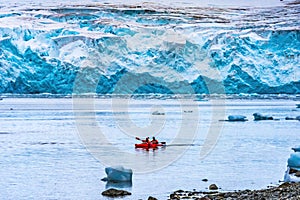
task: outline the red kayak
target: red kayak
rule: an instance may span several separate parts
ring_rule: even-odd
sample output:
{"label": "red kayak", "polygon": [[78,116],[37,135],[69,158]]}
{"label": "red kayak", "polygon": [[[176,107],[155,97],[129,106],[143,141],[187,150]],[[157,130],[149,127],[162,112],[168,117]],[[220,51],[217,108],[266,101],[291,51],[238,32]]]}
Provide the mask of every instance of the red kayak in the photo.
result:
{"label": "red kayak", "polygon": [[135,148],[144,148],[148,149],[149,148],[153,148],[153,149],[161,146],[165,146],[165,144],[160,144],[146,143],[142,143],[140,144],[135,144]]}

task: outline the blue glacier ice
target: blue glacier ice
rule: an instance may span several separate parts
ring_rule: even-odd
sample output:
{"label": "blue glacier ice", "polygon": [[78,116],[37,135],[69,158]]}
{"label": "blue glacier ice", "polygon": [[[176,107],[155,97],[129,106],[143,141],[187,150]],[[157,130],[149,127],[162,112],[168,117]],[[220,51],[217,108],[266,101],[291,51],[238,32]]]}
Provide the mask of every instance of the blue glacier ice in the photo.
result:
{"label": "blue glacier ice", "polygon": [[115,166],[113,167],[107,167],[106,166],[105,171],[107,175],[107,181],[112,182],[132,182],[132,175],[133,173],[131,169],[127,169],[122,166]]}
{"label": "blue glacier ice", "polygon": [[296,176],[296,172],[300,171],[300,152],[295,151],[294,153],[291,153],[289,158],[288,159],[287,163],[288,163],[287,167],[287,171],[285,173],[284,178],[284,182],[300,182],[300,178],[297,174]]}
{"label": "blue glacier ice", "polygon": [[290,94],[300,94],[300,23],[299,16],[300,4],[289,1],[284,4],[271,7],[247,6],[183,6],[179,7],[150,3],[133,5],[105,3],[93,1],[83,5],[69,2],[71,4],[42,6],[38,3],[27,4],[17,7],[8,5],[0,2],[0,93],[27,94],[37,94],[44,93],[57,94],[90,93],[109,94],[113,93],[120,94],[144,93],[179,94],[193,93],[200,94],[217,93],[238,94],[242,93],[273,94],[283,93]]}
{"label": "blue glacier ice", "polygon": [[247,117],[242,115],[229,115],[228,118],[229,121],[247,121]]}

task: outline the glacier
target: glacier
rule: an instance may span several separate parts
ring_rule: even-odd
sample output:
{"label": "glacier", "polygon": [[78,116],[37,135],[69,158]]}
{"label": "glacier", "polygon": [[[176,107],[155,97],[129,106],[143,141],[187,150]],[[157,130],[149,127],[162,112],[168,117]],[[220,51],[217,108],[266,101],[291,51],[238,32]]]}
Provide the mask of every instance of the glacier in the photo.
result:
{"label": "glacier", "polygon": [[166,94],[210,94],[214,93],[237,94],[300,94],[300,1],[289,1],[275,6],[231,6],[195,5],[191,6],[183,4],[179,6],[158,4],[153,2],[133,4],[109,3],[94,1],[80,4],[76,1],[60,4],[29,3],[25,1],[19,5],[0,3],[0,94],[39,94],[43,93],[56,94],[88,93],[107,94],[147,94],[151,93]]}

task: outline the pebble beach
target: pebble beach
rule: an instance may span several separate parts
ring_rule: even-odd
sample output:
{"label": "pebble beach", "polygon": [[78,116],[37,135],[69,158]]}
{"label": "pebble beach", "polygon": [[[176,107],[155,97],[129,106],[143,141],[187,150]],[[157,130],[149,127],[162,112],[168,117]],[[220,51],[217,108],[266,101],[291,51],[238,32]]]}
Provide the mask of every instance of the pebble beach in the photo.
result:
{"label": "pebble beach", "polygon": [[231,192],[223,192],[213,191],[209,192],[187,191],[178,190],[171,194],[169,199],[172,200],[186,199],[207,200],[217,200],[224,199],[228,200],[247,199],[264,200],[262,199],[269,200],[300,200],[300,183],[283,183],[283,184],[265,189],[257,190],[242,190]]}

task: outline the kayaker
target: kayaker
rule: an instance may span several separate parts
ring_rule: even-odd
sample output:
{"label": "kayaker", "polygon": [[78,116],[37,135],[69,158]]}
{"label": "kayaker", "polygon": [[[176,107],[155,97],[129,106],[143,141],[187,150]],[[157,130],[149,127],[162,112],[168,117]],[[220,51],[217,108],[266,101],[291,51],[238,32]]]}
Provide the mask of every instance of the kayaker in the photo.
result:
{"label": "kayaker", "polygon": [[145,140],[142,140],[143,143],[150,143],[150,140],[148,136]]}
{"label": "kayaker", "polygon": [[157,141],[155,137],[153,137],[151,143],[154,144],[158,144],[159,143],[158,140]]}

